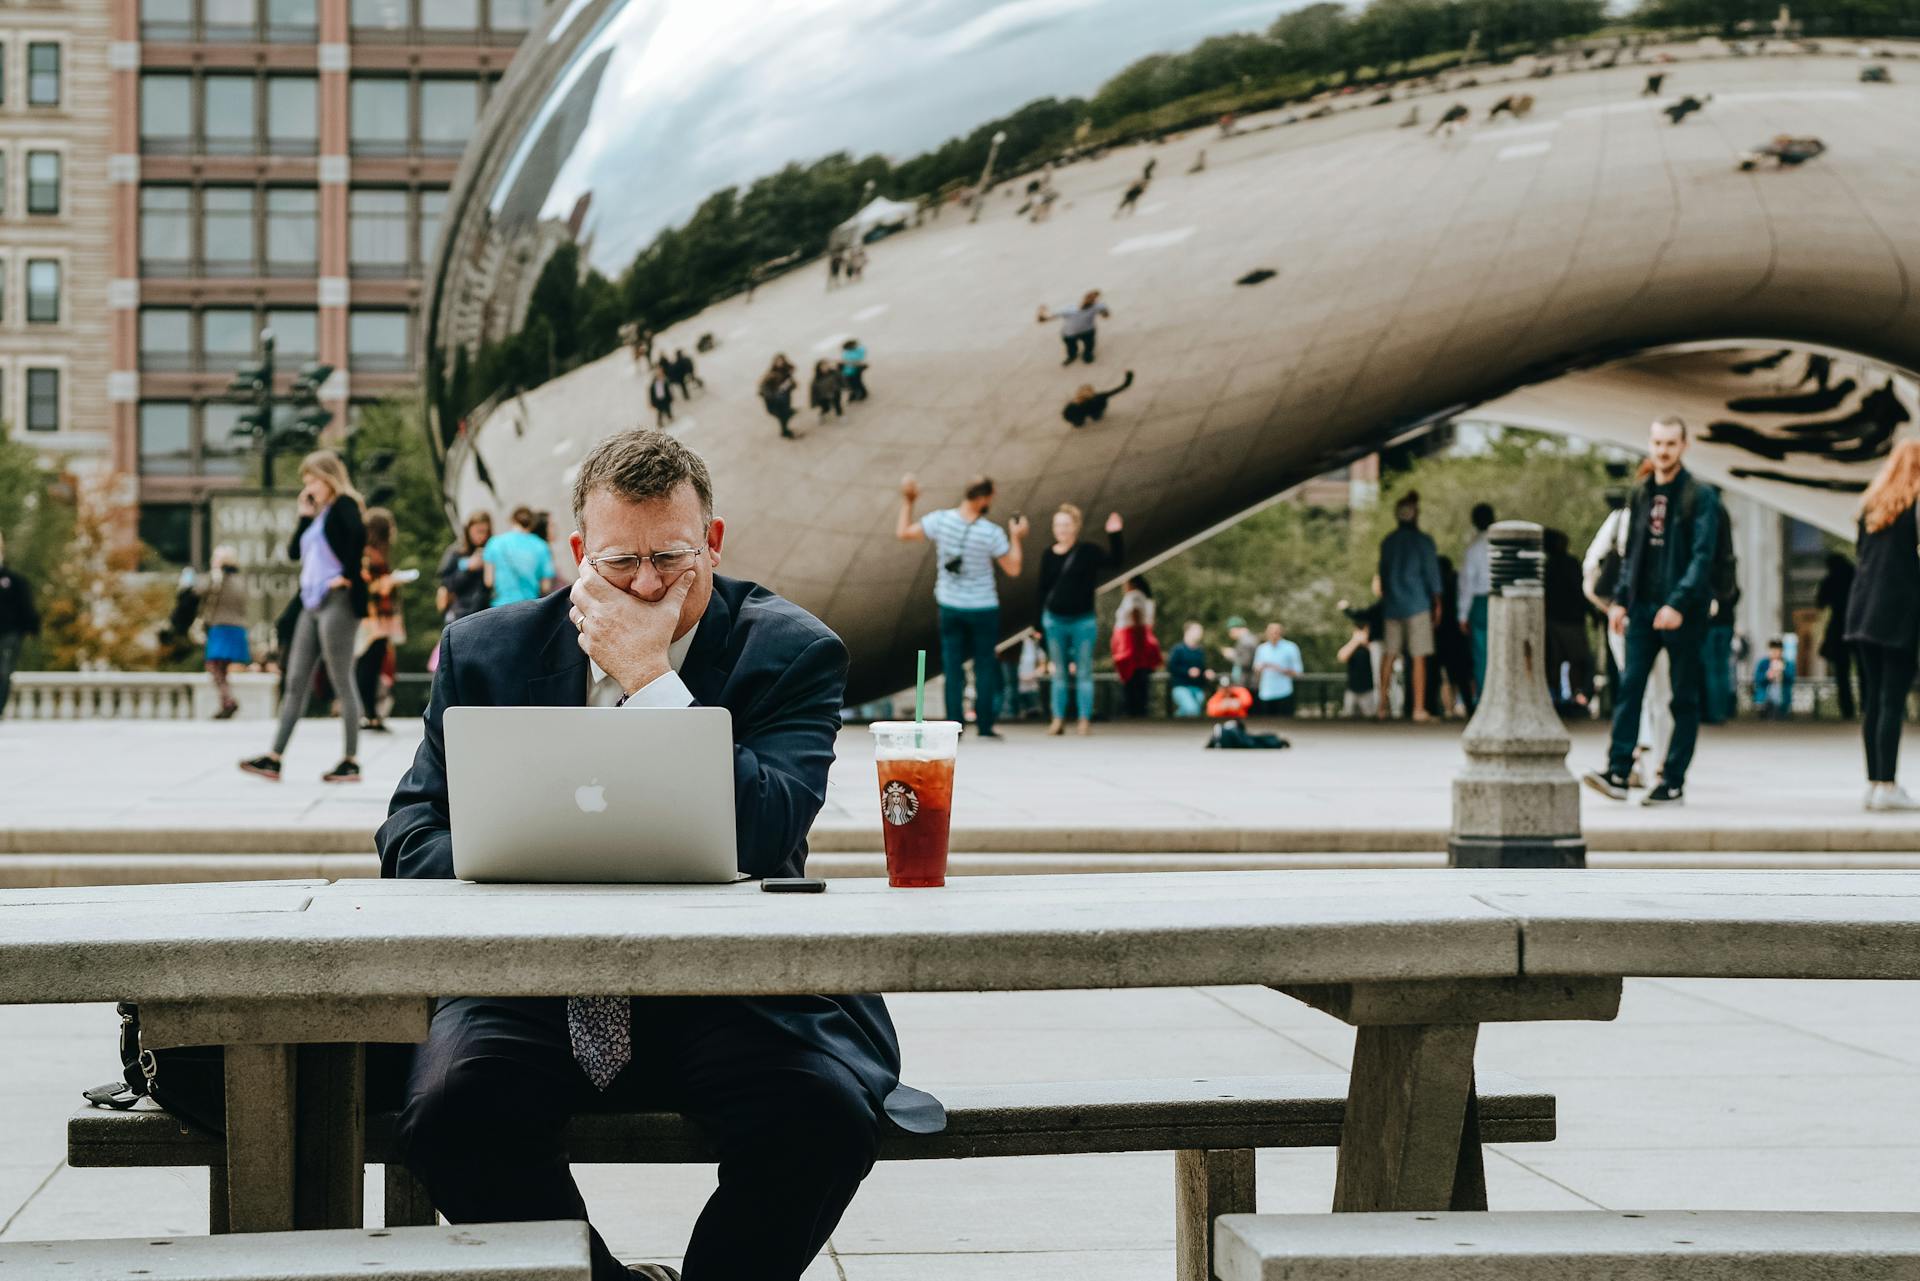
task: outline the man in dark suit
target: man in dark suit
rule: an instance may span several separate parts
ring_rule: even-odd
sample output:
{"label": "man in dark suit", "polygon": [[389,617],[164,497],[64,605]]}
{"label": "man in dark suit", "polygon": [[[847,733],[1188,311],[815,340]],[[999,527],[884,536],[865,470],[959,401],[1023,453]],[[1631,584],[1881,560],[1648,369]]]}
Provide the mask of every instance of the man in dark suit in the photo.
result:
{"label": "man in dark suit", "polygon": [[[443,997],[413,1064],[396,1133],[401,1154],[451,1222],[587,1218],[560,1135],[570,1114],[602,1107],[678,1109],[707,1133],[720,1159],[719,1186],[696,1224],[684,1258],[687,1281],[798,1278],[821,1248],[873,1162],[882,1124],[941,1129],[939,1104],[899,1083],[898,1039],[880,997],[867,995],[744,999]],[[442,720],[448,705],[616,706],[638,716],[651,707],[718,705],[732,712],[739,868],[751,877],[802,875],[810,826],[824,800],[849,658],[840,639],[807,612],[754,584],[718,577],[725,523],[715,516],[705,462],[669,435],[635,430],[604,439],[582,463],[574,490],[576,584],[567,592],[468,616],[445,631],[422,745],[377,837],[384,877],[453,877]],[[625,1268],[593,1234],[595,1281],[677,1275],[658,1264]]]}

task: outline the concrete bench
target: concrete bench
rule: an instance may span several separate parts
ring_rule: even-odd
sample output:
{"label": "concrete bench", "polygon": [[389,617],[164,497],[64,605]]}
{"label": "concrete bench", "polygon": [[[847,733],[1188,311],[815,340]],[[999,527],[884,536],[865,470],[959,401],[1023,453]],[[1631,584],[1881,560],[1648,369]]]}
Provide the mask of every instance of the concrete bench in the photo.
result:
{"label": "concrete bench", "polygon": [[590,1281],[590,1256],[586,1225],[577,1222],[535,1222],[462,1226],[251,1234],[226,1236],[0,1243],[0,1278],[32,1279],[58,1277],[63,1281],[123,1281],[130,1276],[149,1281]]}
{"label": "concrete bench", "polygon": [[1630,1213],[1575,1211],[1488,1213],[1361,1213],[1334,1215],[1228,1215],[1215,1225],[1217,1278],[1224,1281],[1535,1281],[1767,1281],[1881,1281],[1920,1276],[1920,1213],[1672,1212]]}
{"label": "concrete bench", "polygon": [[[1331,1073],[1314,1075],[971,1086],[937,1090],[948,1110],[948,1128],[940,1134],[918,1135],[890,1131],[883,1137],[879,1160],[910,1160],[1157,1151],[1176,1152],[1176,1232],[1183,1278],[1204,1281],[1211,1276],[1208,1226],[1217,1215],[1254,1209],[1254,1150],[1266,1148],[1338,1146],[1347,1102],[1348,1077]],[[227,1206],[224,1144],[187,1131],[163,1111],[144,1107],[124,1112],[84,1107],[69,1120],[69,1164],[77,1168],[193,1166],[210,1167],[210,1225],[224,1232]],[[705,1163],[715,1159],[706,1141],[688,1121],[673,1113],[592,1113],[573,1118],[565,1142],[574,1163],[594,1164]],[[1480,1131],[1483,1142],[1544,1142],[1555,1136],[1556,1098],[1501,1073],[1485,1073],[1480,1080]],[[433,1209],[418,1182],[396,1165],[388,1165],[385,1191],[386,1223],[393,1227],[433,1222]],[[366,1161],[387,1165],[392,1151],[393,1114],[376,1112],[367,1118]]]}

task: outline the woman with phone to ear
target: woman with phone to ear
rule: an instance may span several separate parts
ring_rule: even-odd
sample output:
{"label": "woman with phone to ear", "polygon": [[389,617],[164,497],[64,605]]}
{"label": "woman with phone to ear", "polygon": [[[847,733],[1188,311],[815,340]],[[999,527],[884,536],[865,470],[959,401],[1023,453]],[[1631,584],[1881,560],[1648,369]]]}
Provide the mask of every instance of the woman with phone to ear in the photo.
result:
{"label": "woman with phone to ear", "polygon": [[300,611],[289,650],[286,687],[272,751],[240,763],[241,770],[275,781],[280,780],[283,754],[311,696],[315,668],[323,661],[340,705],[344,743],[343,760],[321,777],[324,782],[357,782],[361,775],[356,756],[361,711],[354,681],[353,654],[360,623],[368,609],[368,588],[362,569],[367,540],[362,501],[337,453],[323,449],[307,455],[300,467],[299,521],[289,547],[289,556],[300,565]]}

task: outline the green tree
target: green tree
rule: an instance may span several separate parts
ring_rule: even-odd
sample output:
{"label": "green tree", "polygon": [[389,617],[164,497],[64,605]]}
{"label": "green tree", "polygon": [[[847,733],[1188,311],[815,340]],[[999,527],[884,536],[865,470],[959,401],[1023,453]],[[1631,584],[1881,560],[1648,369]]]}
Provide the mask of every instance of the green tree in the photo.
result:
{"label": "green tree", "polygon": [[401,670],[420,670],[438,641],[442,618],[435,604],[439,557],[453,539],[432,454],[420,422],[418,397],[397,394],[364,409],[349,444],[357,483],[365,490],[376,480],[393,491],[386,505],[395,517],[395,539],[389,560],[395,569],[419,569],[420,581],[401,588],[401,608],[409,637],[397,656]]}

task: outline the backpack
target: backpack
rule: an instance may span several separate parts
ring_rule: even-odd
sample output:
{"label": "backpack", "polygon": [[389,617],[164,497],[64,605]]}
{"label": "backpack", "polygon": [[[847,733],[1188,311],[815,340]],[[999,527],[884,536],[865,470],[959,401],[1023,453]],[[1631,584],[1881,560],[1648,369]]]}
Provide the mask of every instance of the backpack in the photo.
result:
{"label": "backpack", "polygon": [[219,1046],[169,1048],[156,1051],[141,1047],[138,1006],[123,1001],[115,1007],[120,1018],[119,1055],[122,1067],[122,1078],[82,1092],[92,1105],[121,1111],[131,1108],[143,1097],[151,1098],[189,1130],[216,1137],[225,1136],[224,1048]]}
{"label": "backpack", "polygon": [[[1709,587],[1711,595],[1710,618],[1729,621],[1740,597],[1738,582],[1738,563],[1731,531],[1730,520],[1722,503],[1717,524],[1715,547],[1709,575]],[[1699,483],[1690,479],[1680,504],[1682,518],[1691,526],[1695,513]]]}

